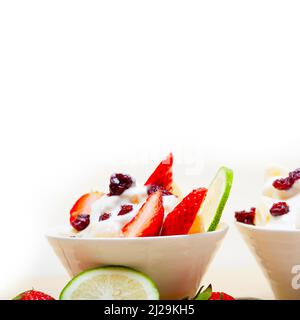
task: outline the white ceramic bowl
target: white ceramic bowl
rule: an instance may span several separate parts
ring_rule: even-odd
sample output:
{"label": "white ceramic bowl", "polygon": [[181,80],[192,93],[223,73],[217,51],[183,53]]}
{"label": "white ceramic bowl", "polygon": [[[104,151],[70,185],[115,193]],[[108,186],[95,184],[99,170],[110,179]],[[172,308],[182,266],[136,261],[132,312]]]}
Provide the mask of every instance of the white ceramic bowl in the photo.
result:
{"label": "white ceramic bowl", "polygon": [[276,299],[300,299],[300,231],[296,230],[288,231],[263,228],[236,222],[236,225],[259,264],[270,283]]}
{"label": "white ceramic bowl", "polygon": [[216,251],[225,235],[228,229],[228,225],[221,223],[217,231],[191,235],[170,236],[141,238],[103,238],[85,239],[60,236],[61,228],[57,228],[51,231],[47,234],[47,238],[58,257],[68,272],[70,276],[74,276],[86,269],[107,265],[119,265],[131,267],[141,271],[150,276],[157,283],[160,293],[161,299],[181,299],[185,297],[192,297],[196,294],[201,282],[203,276]]}

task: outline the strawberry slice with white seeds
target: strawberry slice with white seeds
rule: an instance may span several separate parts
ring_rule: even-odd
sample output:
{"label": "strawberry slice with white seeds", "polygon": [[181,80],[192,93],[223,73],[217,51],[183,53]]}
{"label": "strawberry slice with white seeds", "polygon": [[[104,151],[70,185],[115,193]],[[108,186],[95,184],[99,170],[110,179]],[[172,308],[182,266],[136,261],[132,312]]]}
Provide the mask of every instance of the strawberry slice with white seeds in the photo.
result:
{"label": "strawberry slice with white seeds", "polygon": [[174,154],[170,153],[165,160],[162,161],[157,167],[148,179],[145,184],[146,186],[153,185],[158,186],[164,189],[165,190],[172,192],[173,176],[172,168],[173,162],[173,155]]}
{"label": "strawberry slice with white seeds", "polygon": [[123,235],[126,237],[142,237],[159,236],[164,217],[164,210],[162,198],[162,192],[159,190],[149,196],[134,218],[122,228]]}
{"label": "strawberry slice with white seeds", "polygon": [[173,211],[168,214],[164,221],[161,234],[162,236],[179,235],[188,234],[190,229],[205,198],[207,192],[207,188],[198,188],[189,193],[173,210]]}

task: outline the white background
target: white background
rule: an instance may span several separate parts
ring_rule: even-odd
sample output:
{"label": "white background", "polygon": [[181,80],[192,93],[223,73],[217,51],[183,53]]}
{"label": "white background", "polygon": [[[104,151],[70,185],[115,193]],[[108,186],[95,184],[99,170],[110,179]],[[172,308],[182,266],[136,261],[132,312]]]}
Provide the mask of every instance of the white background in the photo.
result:
{"label": "white background", "polygon": [[[224,215],[225,221],[232,222],[233,210],[246,208],[255,204],[262,182],[263,169],[270,161],[294,167],[300,166],[299,129],[300,103],[300,5],[298,1],[94,1],[4,1],[0,2],[0,122],[1,154],[0,181],[1,203],[0,235],[1,265],[0,298],[36,286],[42,290],[36,278],[63,275],[64,271],[48,246],[43,235],[48,227],[67,221],[69,208],[80,195],[90,190],[107,188],[110,173],[125,170],[143,181],[163,156],[170,151],[174,151],[176,179],[185,192],[195,187],[206,185],[220,164],[231,166],[235,171],[235,183],[232,196]],[[248,279],[249,284],[244,293],[255,295],[256,282],[264,283],[261,273],[233,226],[206,279],[222,289],[235,293],[235,283]],[[250,281],[245,268],[252,268],[258,274]],[[235,278],[225,276],[228,269],[241,271]]]}

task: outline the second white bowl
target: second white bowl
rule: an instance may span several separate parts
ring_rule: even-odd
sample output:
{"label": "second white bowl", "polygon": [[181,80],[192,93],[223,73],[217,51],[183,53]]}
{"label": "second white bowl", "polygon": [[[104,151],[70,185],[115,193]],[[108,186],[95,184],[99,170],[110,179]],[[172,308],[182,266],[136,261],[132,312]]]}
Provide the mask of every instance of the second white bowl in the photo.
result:
{"label": "second white bowl", "polygon": [[300,230],[291,230],[287,231],[283,230],[277,230],[258,227],[236,222],[236,225],[243,237],[262,269],[265,275],[269,281],[276,299],[300,299]]}

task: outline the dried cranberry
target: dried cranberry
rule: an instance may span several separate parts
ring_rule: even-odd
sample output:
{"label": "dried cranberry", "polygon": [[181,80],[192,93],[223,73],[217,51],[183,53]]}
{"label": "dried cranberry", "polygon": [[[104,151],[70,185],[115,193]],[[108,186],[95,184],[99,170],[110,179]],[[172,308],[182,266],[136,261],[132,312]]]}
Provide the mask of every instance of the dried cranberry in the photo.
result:
{"label": "dried cranberry", "polygon": [[285,202],[277,202],[279,203],[274,203],[270,210],[270,214],[274,216],[280,216],[288,213],[289,211],[289,207],[287,203]]}
{"label": "dried cranberry", "polygon": [[164,197],[165,196],[172,195],[172,193],[165,189],[161,186],[155,185],[156,184],[152,184],[148,186],[147,191],[148,195],[149,195],[159,190],[161,190]]}
{"label": "dried cranberry", "polygon": [[294,183],[294,179],[289,176],[290,177],[282,178],[278,179],[273,182],[274,189],[275,188],[279,190],[288,190],[292,187]]}
{"label": "dried cranberry", "polygon": [[99,221],[103,221],[109,219],[110,217],[110,213],[104,213],[99,217]]}
{"label": "dried cranberry", "polygon": [[90,221],[90,216],[88,215],[83,214],[79,214],[72,222],[71,220],[71,224],[74,229],[78,231],[82,231],[83,230],[89,225]]}
{"label": "dried cranberry", "polygon": [[109,184],[110,194],[108,195],[120,195],[126,190],[130,188],[134,183],[133,179],[128,175],[120,173],[116,173],[112,175],[111,174],[110,181],[110,186]]}
{"label": "dried cranberry", "polygon": [[132,211],[133,210],[133,206],[131,205],[122,205],[120,210],[118,214],[118,216],[127,214],[128,213]]}
{"label": "dried cranberry", "polygon": [[300,179],[300,168],[299,168],[289,173],[290,180],[291,178],[294,182]]}
{"label": "dried cranberry", "polygon": [[300,179],[300,168],[298,168],[291,172],[289,172],[289,176],[285,178],[281,178],[274,181],[273,184],[274,187],[279,190],[289,190],[293,185],[296,181]]}
{"label": "dried cranberry", "polygon": [[235,217],[238,222],[241,222],[247,224],[254,225],[254,221],[256,208],[252,207],[249,212],[245,211],[245,210],[237,212],[235,212]]}

